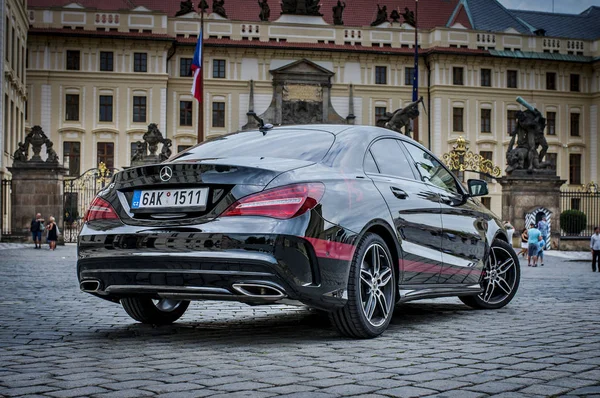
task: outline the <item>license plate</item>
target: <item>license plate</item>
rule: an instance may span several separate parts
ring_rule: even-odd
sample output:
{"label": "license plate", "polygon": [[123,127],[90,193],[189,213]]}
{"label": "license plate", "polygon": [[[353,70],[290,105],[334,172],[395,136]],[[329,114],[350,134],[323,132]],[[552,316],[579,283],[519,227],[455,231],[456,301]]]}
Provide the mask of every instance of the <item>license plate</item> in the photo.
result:
{"label": "license plate", "polygon": [[158,190],[135,190],[132,201],[132,209],[163,208],[193,207],[203,211],[206,207],[208,192],[208,188],[197,188],[195,189],[180,189]]}

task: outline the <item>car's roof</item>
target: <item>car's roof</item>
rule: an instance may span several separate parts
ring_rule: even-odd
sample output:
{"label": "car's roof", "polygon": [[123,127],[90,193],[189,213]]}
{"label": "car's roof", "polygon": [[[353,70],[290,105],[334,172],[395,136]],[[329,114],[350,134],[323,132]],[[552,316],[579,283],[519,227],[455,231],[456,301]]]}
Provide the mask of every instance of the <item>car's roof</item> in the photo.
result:
{"label": "car's roof", "polygon": [[397,138],[408,139],[407,137],[392,130],[386,129],[380,127],[363,125],[324,124],[308,124],[306,125],[286,125],[274,127],[267,131],[274,131],[293,130],[295,131],[302,130],[306,131],[310,130],[327,132],[336,135],[344,132],[351,133],[357,133],[364,134],[369,133],[376,135],[388,134]]}

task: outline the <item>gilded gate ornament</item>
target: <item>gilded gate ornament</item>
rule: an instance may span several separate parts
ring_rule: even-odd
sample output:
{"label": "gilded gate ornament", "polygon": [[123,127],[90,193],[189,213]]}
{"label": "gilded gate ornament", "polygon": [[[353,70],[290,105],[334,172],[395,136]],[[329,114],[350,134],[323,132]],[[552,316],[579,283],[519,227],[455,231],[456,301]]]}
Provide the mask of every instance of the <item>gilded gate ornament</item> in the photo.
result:
{"label": "gilded gate ornament", "polygon": [[500,167],[494,165],[492,161],[470,151],[463,136],[460,136],[450,152],[443,154],[443,159],[447,166],[453,171],[457,171],[462,172],[466,171],[477,172],[487,174],[495,178],[500,177],[501,173]]}

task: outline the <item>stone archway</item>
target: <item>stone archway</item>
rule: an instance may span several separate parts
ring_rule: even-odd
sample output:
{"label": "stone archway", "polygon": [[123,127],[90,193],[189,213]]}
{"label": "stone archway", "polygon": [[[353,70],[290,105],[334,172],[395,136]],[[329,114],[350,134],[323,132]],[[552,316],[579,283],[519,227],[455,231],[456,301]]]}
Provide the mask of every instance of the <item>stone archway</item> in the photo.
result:
{"label": "stone archway", "polygon": [[[525,224],[527,227],[532,223],[537,226],[537,223],[545,216],[549,226],[549,231],[552,231],[552,212],[548,209],[544,207],[538,207],[533,209],[526,213],[525,220]],[[544,250],[549,250],[551,247],[551,241],[549,238],[546,244],[546,249]]]}

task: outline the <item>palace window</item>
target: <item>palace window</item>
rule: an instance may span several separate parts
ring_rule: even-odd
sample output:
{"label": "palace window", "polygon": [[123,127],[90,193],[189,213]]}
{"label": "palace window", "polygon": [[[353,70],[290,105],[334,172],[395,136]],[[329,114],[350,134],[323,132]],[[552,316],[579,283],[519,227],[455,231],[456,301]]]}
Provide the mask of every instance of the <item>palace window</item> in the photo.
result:
{"label": "palace window", "polygon": [[108,169],[114,168],[114,143],[108,143],[102,142],[97,144],[97,162],[98,166],[102,161]]}
{"label": "palace window", "polygon": [[100,51],[100,71],[113,71],[114,69],[114,54],[115,53],[111,52],[102,51],[101,53]]}
{"label": "palace window", "polygon": [[508,110],[507,113],[507,133],[510,135],[515,129],[517,125],[516,116],[517,111],[515,110]]}
{"label": "palace window", "polygon": [[576,137],[580,136],[580,114],[578,113],[571,113],[570,116],[570,135]]}
{"label": "palace window", "polygon": [[547,131],[547,135],[556,135],[556,112],[547,112],[546,120],[547,124],[546,131]]}
{"label": "palace window", "polygon": [[453,67],[453,84],[456,85],[464,85],[464,69],[461,67]]}
{"label": "palace window", "polygon": [[516,70],[507,70],[507,87],[510,88],[517,88],[518,84],[518,75]]}
{"label": "palace window", "polygon": [[192,126],[192,101],[180,101],[180,126]]}
{"label": "palace window", "polygon": [[224,60],[220,60],[216,59],[214,60],[213,61],[213,78],[222,78],[222,79],[226,78],[226,61]]}
{"label": "palace window", "polygon": [[223,102],[213,102],[212,105],[213,110],[212,113],[212,127],[225,127],[225,103]]}
{"label": "palace window", "polygon": [[146,103],[147,100],[145,96],[133,96],[133,122],[146,122],[146,112],[147,108]]}
{"label": "palace window", "polygon": [[66,94],[66,109],[65,120],[70,121],[79,121],[79,95],[75,94]]}
{"label": "palace window", "polygon": [[414,73],[415,69],[412,67],[406,67],[405,70],[405,85],[411,86],[412,84],[413,86]]}
{"label": "palace window", "polygon": [[100,95],[99,100],[99,121],[104,122],[113,122],[113,95]]}
{"label": "palace window", "polygon": [[80,70],[80,51],[76,50],[67,50],[66,59],[66,69],[69,70]]}
{"label": "palace window", "polygon": [[134,72],[147,72],[147,53],[134,53]]}
{"label": "palace window", "polygon": [[180,77],[189,77],[193,76],[193,74],[191,68],[193,59],[191,58],[181,58],[180,61]]}
{"label": "palace window", "polygon": [[481,204],[487,208],[487,209],[491,209],[491,197],[481,197]]}
{"label": "palace window", "polygon": [[491,131],[491,109],[481,109],[481,132],[490,133]]}
{"label": "palace window", "polygon": [[580,75],[578,74],[571,74],[570,77],[570,91],[575,92],[579,92],[580,90]]}
{"label": "palace window", "polygon": [[546,89],[549,90],[556,90],[556,73],[552,72],[547,72],[546,75]]}
{"label": "palace window", "polygon": [[481,86],[484,87],[491,87],[491,69],[481,69],[481,76],[480,74],[481,80]]}
{"label": "palace window", "polygon": [[384,85],[387,84],[387,67],[383,66],[376,66],[375,69],[375,84],[380,84]]}
{"label": "palace window", "polygon": [[581,185],[581,154],[569,154],[569,184],[577,185]]}
{"label": "palace window", "polygon": [[68,176],[80,176],[80,142],[72,142],[64,141],[63,144],[63,164],[66,169],[68,169]]}
{"label": "palace window", "polygon": [[177,148],[177,153],[181,152],[193,146],[189,145],[178,145]]}
{"label": "palace window", "polygon": [[454,107],[453,110],[453,131],[458,132],[462,132],[464,131],[463,126],[463,108],[459,107]]}
{"label": "palace window", "polygon": [[380,118],[384,117],[387,111],[387,108],[385,107],[375,107],[375,124]]}
{"label": "palace window", "polygon": [[558,169],[557,164],[557,153],[553,153],[547,152],[545,156],[545,161],[551,164],[557,169]]}

